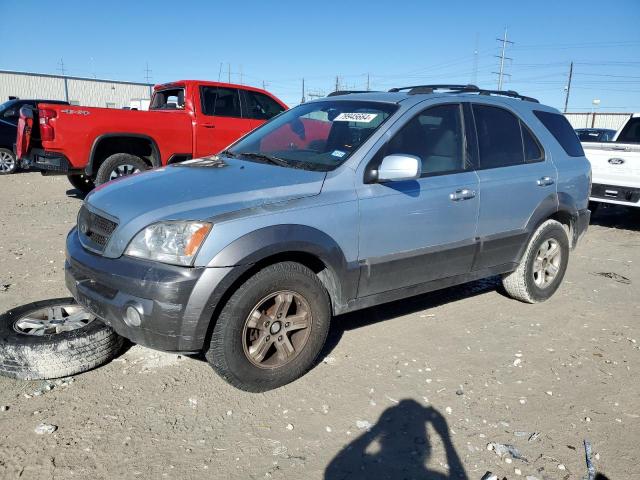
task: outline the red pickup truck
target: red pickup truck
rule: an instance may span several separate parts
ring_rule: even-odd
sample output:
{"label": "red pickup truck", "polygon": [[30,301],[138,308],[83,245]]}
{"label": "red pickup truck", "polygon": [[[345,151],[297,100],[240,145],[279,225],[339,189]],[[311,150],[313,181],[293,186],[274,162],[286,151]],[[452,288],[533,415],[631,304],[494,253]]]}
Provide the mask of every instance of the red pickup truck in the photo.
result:
{"label": "red pickup truck", "polygon": [[22,108],[19,122],[16,150],[22,168],[38,169],[44,174],[66,174],[73,186],[85,192],[112,179],[146,169],[217,153],[243,135],[286,109],[286,105],[268,92],[247,86],[215,82],[188,80],[154,86],[149,111],[121,110],[40,103],[37,109]]}

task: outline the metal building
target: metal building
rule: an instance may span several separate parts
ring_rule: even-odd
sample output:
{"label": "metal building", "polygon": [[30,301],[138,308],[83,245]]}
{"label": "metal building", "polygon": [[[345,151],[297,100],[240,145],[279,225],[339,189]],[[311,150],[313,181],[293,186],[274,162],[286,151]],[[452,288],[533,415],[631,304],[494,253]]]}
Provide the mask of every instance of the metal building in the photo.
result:
{"label": "metal building", "polygon": [[622,126],[632,114],[630,113],[605,113],[584,112],[580,113],[566,113],[564,114],[571,124],[573,128],[604,128],[617,130],[621,128]]}
{"label": "metal building", "polygon": [[65,100],[74,105],[113,108],[129,107],[131,101],[150,99],[152,91],[152,84],[79,77],[0,70],[0,104],[11,97],[61,100]]}

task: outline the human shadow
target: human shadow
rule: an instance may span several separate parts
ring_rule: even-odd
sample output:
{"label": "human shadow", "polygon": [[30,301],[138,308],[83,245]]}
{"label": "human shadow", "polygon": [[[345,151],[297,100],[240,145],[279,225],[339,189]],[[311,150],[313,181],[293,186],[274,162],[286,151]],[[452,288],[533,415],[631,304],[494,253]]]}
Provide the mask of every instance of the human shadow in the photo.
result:
{"label": "human shadow", "polygon": [[[423,406],[411,399],[404,399],[396,405],[384,411],[375,425],[339,452],[326,468],[324,480],[399,480],[403,479],[424,480],[468,479],[461,461],[452,443],[446,419],[435,408]],[[448,473],[432,470],[426,465],[431,458],[435,439],[430,438],[427,429],[429,424],[439,437],[445,450]]]}

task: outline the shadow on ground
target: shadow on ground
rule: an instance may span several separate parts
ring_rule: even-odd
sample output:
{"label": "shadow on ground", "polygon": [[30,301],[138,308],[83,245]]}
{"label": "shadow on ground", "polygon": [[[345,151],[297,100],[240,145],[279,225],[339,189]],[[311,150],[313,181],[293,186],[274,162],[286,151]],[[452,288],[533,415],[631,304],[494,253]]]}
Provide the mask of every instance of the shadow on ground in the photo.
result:
{"label": "shadow on ground", "polygon": [[[627,207],[619,205],[607,204],[598,204],[594,212],[592,210],[591,225],[596,225],[604,227],[636,231],[640,231],[640,208]],[[592,204],[589,208],[593,208]]]}
{"label": "shadow on ground", "polygon": [[[376,424],[338,453],[325,470],[325,480],[362,480],[431,479],[435,480],[454,479],[468,479],[466,472],[449,436],[449,429],[445,419],[435,408],[423,406],[411,399],[405,399],[384,411]],[[429,469],[426,465],[430,460],[435,442],[441,443],[444,449],[449,473]],[[430,424],[435,434],[430,437],[427,428]]]}

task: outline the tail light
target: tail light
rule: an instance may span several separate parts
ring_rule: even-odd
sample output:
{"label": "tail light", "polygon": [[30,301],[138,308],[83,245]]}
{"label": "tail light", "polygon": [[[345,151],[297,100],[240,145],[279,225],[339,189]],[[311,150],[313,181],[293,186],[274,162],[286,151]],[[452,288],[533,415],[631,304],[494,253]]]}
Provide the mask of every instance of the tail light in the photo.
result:
{"label": "tail light", "polygon": [[50,123],[50,119],[56,118],[57,115],[55,110],[49,109],[39,109],[38,113],[40,129],[40,136],[42,141],[50,141],[54,140],[55,136],[54,128]]}

